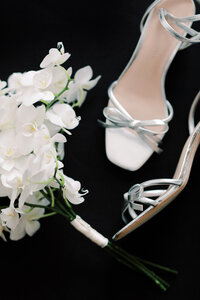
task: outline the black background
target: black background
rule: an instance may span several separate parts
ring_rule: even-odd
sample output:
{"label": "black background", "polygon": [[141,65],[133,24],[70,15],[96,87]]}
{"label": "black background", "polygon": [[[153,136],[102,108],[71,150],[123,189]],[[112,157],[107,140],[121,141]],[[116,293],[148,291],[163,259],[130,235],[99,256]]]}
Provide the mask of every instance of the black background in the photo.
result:
{"label": "black background", "polygon": [[[163,143],[164,152],[159,156],[155,154],[141,169],[135,172],[126,171],[110,163],[105,156],[104,145],[104,130],[97,125],[97,119],[102,117],[102,110],[107,104],[107,89],[110,83],[118,77],[127,63],[137,42],[139,35],[139,22],[146,8],[152,2],[148,0],[132,1],[84,1],[80,2],[74,1],[68,2],[48,1],[4,2],[0,14],[6,18],[1,27],[0,68],[0,78],[5,81],[11,72],[37,70],[41,61],[51,47],[56,47],[57,41],[63,41],[66,50],[73,55],[64,66],[72,66],[74,71],[88,64],[92,66],[95,78],[99,73],[102,77],[97,86],[89,92],[86,102],[76,113],[82,117],[80,126],[73,131],[66,146],[65,173],[81,182],[83,187],[89,189],[90,193],[85,197],[86,201],[74,209],[94,227],[109,238],[123,225],[120,217],[123,200],[122,196],[133,184],[155,178],[172,177],[182,148],[188,135],[187,120],[189,109],[193,99],[200,87],[199,76],[200,63],[199,56],[200,45],[194,46],[178,53],[169,70],[166,82],[167,97],[173,105],[175,114]],[[32,238],[27,237],[17,242],[0,242],[1,286],[0,294],[2,299],[75,299],[166,299],[199,299],[199,237],[199,156],[197,152],[188,184],[183,192],[164,210],[146,224],[117,243],[133,254],[179,270],[178,276],[161,273],[172,285],[167,292],[163,292],[144,276],[129,270],[118,263],[76,231],[60,217],[55,217],[41,221],[41,228]]]}

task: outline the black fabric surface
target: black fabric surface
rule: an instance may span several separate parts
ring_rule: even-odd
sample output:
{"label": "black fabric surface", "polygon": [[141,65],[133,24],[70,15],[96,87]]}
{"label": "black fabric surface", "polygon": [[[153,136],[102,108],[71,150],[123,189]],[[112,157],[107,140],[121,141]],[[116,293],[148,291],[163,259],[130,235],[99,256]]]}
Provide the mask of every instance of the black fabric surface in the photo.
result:
{"label": "black fabric surface", "polygon": [[[107,88],[120,74],[127,63],[137,43],[139,36],[139,22],[146,8],[152,2],[147,0],[133,1],[85,1],[80,2],[73,1],[63,4],[57,1],[7,2],[1,14],[7,14],[7,20],[1,26],[0,69],[0,78],[5,81],[11,73],[38,69],[41,61],[51,47],[56,47],[57,41],[63,41],[66,50],[72,54],[70,58],[64,66],[72,66],[74,71],[86,65],[92,65],[94,76],[103,75],[96,87],[89,92],[86,102],[76,113],[82,117],[80,125],[73,131],[66,146],[65,169],[66,174],[80,181],[83,187],[89,190],[84,203],[74,208],[76,212],[96,229],[109,238],[123,225],[121,218],[121,210],[123,203],[123,195],[133,184],[156,178],[168,178],[172,177],[183,146],[188,134],[187,121],[189,109],[194,98],[200,87],[199,76],[200,62],[199,57],[200,45],[194,46],[178,53],[169,70],[166,81],[166,94],[173,106],[175,115],[170,124],[170,130],[164,139],[162,147],[165,151],[160,155],[154,154],[140,170],[132,172],[121,169],[107,160],[104,148],[104,130],[97,125],[97,119],[103,119],[102,110],[107,104]],[[161,272],[160,275],[169,281],[172,287],[166,292],[162,291],[144,275],[136,273],[119,264],[104,251],[96,246],[75,230],[61,217],[53,217],[41,221],[41,228],[32,238],[27,237],[17,242],[0,242],[1,272],[1,299],[33,299],[43,300],[60,299],[86,300],[93,299],[200,299],[198,269],[200,268],[199,257],[200,248],[199,243],[199,152],[197,151],[189,181],[183,192],[167,207],[150,221],[117,243],[128,251],[136,255],[179,270],[179,275],[175,276]]]}

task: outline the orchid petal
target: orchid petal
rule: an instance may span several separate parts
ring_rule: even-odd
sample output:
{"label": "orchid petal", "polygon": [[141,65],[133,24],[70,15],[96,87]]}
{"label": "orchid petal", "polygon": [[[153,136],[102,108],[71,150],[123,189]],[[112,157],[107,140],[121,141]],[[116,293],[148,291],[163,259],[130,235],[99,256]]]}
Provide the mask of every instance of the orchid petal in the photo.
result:
{"label": "orchid petal", "polygon": [[29,221],[28,223],[27,221],[25,228],[26,232],[29,236],[33,236],[39,229],[40,228],[40,224],[39,221]]}
{"label": "orchid petal", "polygon": [[74,75],[75,82],[78,82],[79,84],[83,84],[88,81],[92,78],[93,74],[92,68],[89,66],[85,66],[87,67],[84,67],[80,69],[76,72],[75,77]]}

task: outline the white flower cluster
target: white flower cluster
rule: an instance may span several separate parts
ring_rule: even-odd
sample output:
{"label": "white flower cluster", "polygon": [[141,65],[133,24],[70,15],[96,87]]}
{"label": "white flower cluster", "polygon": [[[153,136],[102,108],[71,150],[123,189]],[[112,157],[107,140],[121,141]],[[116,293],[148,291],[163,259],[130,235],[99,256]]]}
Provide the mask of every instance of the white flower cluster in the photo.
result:
{"label": "white flower cluster", "polygon": [[8,84],[4,81],[0,81],[0,197],[9,197],[9,204],[0,210],[0,236],[5,240],[4,231],[9,231],[11,240],[17,240],[23,237],[26,233],[31,236],[39,229],[40,224],[38,220],[45,212],[44,208],[28,207],[26,203],[48,205],[48,201],[44,199],[40,191],[48,186],[57,187],[57,182],[61,177],[64,182],[63,196],[67,198],[71,203],[77,204],[81,203],[84,199],[79,191],[81,187],[79,182],[72,179],[64,175],[62,169],[64,165],[61,161],[64,156],[64,144],[67,138],[60,131],[71,134],[69,130],[73,129],[79,124],[80,118],[76,116],[73,106],[80,106],[85,99],[88,90],[95,86],[101,76],[91,81],[92,74],[92,70],[89,65],[77,71],[73,79],[71,78],[72,72],[71,67],[66,70],[62,65],[71,55],[64,52],[64,48],[62,43],[58,43],[58,47],[50,49],[49,54],[45,57],[40,65],[41,69],[37,71],[30,71],[23,73],[13,73],[8,80]]}

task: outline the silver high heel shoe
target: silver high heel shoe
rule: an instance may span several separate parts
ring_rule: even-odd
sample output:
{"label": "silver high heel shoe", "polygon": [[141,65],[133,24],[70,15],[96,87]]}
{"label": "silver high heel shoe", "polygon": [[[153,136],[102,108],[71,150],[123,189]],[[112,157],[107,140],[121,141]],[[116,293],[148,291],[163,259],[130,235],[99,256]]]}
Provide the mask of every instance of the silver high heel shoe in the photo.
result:
{"label": "silver high heel shoe", "polygon": [[108,90],[109,99],[108,106],[102,110],[107,122],[100,121],[101,125],[106,128],[105,138],[106,152],[108,159],[115,164],[125,169],[132,171],[139,169],[150,157],[154,151],[159,153],[161,151],[159,144],[165,134],[168,130],[168,124],[173,116],[173,109],[165,95],[165,78],[169,67],[178,50],[185,48],[200,41],[200,34],[191,27],[192,23],[200,19],[200,15],[194,15],[195,11],[195,6],[193,0],[156,0],[149,6],[144,15],[141,22],[141,36],[134,52],[128,64],[118,79],[118,80],[112,83]]}
{"label": "silver high heel shoe", "polygon": [[[126,223],[126,219],[125,215],[128,213],[133,220],[116,233],[113,238],[115,241],[122,238],[140,226],[158,213],[174,199],[175,199],[184,188],[188,181],[194,157],[198,147],[200,143],[200,123],[199,121],[195,128],[194,117],[196,107],[200,99],[200,91],[194,100],[190,110],[188,122],[190,135],[186,142],[181,154],[173,179],[159,179],[149,180],[144,182],[140,184],[136,184],[130,188],[128,192],[124,194],[125,204],[124,208],[122,212],[122,218]],[[159,186],[168,186],[168,188],[162,189],[157,189],[158,185]],[[150,189],[154,186],[156,189]]]}

